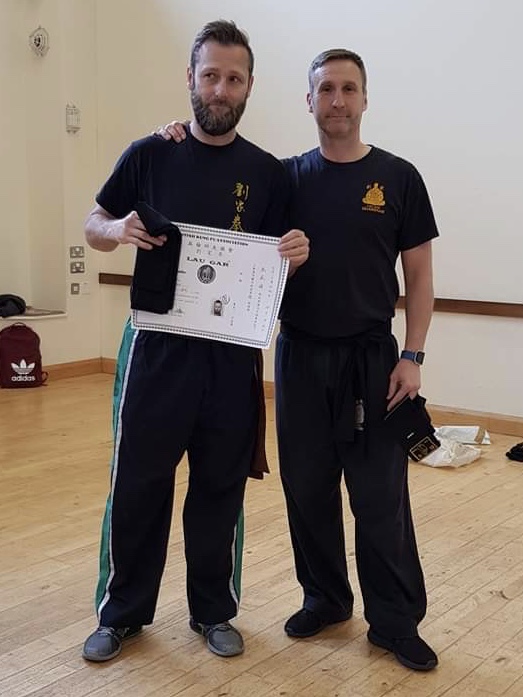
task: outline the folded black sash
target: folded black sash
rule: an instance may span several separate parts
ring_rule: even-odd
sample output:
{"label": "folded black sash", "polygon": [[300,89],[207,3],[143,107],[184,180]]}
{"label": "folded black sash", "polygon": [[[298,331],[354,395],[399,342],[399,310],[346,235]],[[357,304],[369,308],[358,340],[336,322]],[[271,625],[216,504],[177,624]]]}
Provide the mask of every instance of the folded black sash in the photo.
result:
{"label": "folded black sash", "polygon": [[165,314],[173,307],[181,244],[181,233],[178,227],[167,218],[144,202],[138,202],[135,209],[148,233],[155,238],[163,234],[168,238],[162,246],[154,246],[151,250],[137,249],[133,278],[131,286],[131,309],[143,310],[159,314]]}
{"label": "folded black sash", "polygon": [[440,443],[434,434],[435,430],[432,425],[430,417],[425,407],[426,400],[418,394],[414,399],[407,397],[386,414],[384,424],[392,436],[404,449],[414,461],[418,462],[439,447]]}

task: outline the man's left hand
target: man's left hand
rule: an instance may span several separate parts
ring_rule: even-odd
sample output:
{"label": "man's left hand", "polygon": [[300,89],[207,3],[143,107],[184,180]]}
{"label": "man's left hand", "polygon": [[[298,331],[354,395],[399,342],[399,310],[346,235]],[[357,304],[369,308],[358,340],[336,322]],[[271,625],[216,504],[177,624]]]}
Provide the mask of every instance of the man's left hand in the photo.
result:
{"label": "man's left hand", "polygon": [[289,276],[293,274],[299,266],[301,266],[308,259],[309,253],[309,240],[303,231],[298,229],[292,229],[281,237],[278,249],[281,255],[289,260]]}
{"label": "man's left hand", "polygon": [[412,399],[416,396],[420,387],[421,383],[420,367],[410,360],[400,359],[390,376],[389,385],[389,390],[387,396],[388,403],[386,411],[390,411],[393,407],[404,399],[407,395]]}

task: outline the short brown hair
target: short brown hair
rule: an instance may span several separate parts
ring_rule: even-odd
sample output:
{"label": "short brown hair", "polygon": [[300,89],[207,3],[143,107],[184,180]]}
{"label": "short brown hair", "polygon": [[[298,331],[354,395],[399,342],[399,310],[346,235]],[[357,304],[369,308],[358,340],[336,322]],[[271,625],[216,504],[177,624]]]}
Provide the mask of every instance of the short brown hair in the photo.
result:
{"label": "short brown hair", "polygon": [[235,45],[244,47],[248,53],[249,65],[249,75],[252,76],[254,65],[254,58],[247,34],[238,28],[234,21],[216,20],[205,25],[196,36],[191,49],[190,60],[190,65],[192,73],[194,74],[198,60],[201,47],[208,41],[212,41],[225,46]]}
{"label": "short brown hair", "polygon": [[315,57],[311,63],[308,73],[309,87],[312,94],[313,90],[313,76],[315,71],[330,61],[339,60],[343,60],[350,61],[356,64],[360,71],[362,78],[363,92],[365,93],[367,89],[367,75],[364,63],[361,57],[355,52],[345,49],[330,49],[324,51]]}

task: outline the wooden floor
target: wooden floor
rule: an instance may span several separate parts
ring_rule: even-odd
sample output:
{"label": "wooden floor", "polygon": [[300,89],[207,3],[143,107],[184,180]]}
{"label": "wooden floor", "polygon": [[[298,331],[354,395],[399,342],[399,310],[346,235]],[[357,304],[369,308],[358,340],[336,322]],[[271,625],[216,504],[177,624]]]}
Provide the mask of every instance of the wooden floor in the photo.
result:
{"label": "wooden floor", "polygon": [[[464,697],[523,697],[523,465],[505,459],[507,447],[523,439],[492,434],[493,445],[484,447],[484,456],[474,464],[453,471],[412,464],[410,473],[413,507],[429,596],[429,611],[420,631],[440,654],[440,666],[430,674],[416,674],[402,667],[385,652],[367,644],[353,559],[352,520],[347,513],[348,551],[357,600],[354,618],[309,640],[295,641],[285,636],[282,626],[288,615],[300,606],[301,596],[295,580],[275,454],[272,409],[269,404],[272,475],[263,482],[248,483],[242,610],[236,621],[246,640],[245,655],[229,660],[211,655],[187,624],[183,552],[180,528],[180,504],[176,507],[168,562],[155,623],[138,638],[128,641],[120,657],[105,665],[88,664],[79,656],[83,639],[95,627],[92,599],[97,570],[99,527],[108,484],[111,376],[97,375],[58,381],[37,390],[0,390],[0,694],[4,697],[79,697],[83,696],[216,697],[380,697]],[[179,468],[177,504],[182,500],[186,479],[185,465]]]}

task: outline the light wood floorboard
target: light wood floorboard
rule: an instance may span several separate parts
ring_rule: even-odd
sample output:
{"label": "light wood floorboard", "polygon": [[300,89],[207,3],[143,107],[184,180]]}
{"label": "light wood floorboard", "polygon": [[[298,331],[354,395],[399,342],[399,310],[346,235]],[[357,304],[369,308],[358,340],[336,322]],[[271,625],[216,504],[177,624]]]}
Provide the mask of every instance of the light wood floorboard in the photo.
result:
{"label": "light wood floorboard", "polygon": [[504,453],[519,438],[494,434],[480,461],[459,469],[435,469],[422,465],[410,466],[410,484],[419,545],[427,580],[429,609],[420,631],[440,654],[440,666],[430,674],[416,674],[401,667],[389,654],[368,644],[354,561],[352,518],[346,510],[347,551],[356,594],[355,617],[308,640],[293,641],[283,633],[284,620],[300,606],[301,597],[294,575],[282,494],[277,470],[272,399],[268,403],[271,474],[264,482],[248,482],[242,609],[236,621],[246,640],[245,655],[229,660],[212,656],[188,626],[180,513],[187,479],[186,463],[180,464],[169,554],[156,620],[140,637],[127,642],[120,657],[105,665],[88,664],[80,658],[81,643],[95,625],[92,597],[97,573],[99,529],[109,481],[112,376],[101,374],[53,381],[44,389],[0,390],[0,695],[7,697],[124,697],[295,697],[523,697],[523,465],[507,460]]}

